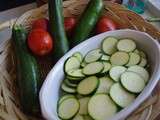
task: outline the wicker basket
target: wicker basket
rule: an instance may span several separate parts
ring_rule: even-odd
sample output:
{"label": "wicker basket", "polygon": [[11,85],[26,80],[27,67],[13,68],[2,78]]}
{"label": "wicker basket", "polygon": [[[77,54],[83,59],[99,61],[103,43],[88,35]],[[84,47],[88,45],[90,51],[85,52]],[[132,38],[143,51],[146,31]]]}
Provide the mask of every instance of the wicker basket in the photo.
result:
{"label": "wicker basket", "polygon": [[[22,111],[18,101],[17,90],[18,92],[17,87],[15,82],[16,80],[16,73],[15,68],[14,55],[12,52],[12,47],[10,41],[11,40],[5,40],[0,46],[0,75],[1,73],[0,80],[0,120],[31,120],[35,119],[39,120],[42,118],[34,118],[24,114]],[[128,28],[146,32],[148,33],[156,39],[160,39],[160,32],[154,27],[138,15],[128,10],[124,7],[118,4],[112,3],[104,0],[105,6],[105,8],[103,14],[109,17],[115,21],[120,27],[121,28]],[[160,109],[159,105],[160,105],[159,91],[160,87],[159,84],[158,84],[153,93],[138,109],[127,118],[127,120],[155,120],[159,114],[160,113]],[[48,7],[49,6],[45,5],[41,7],[36,9],[31,10],[25,13],[20,17],[18,19],[14,19],[1,24],[0,25],[0,30],[10,27],[11,28],[16,22],[16,24],[20,24],[27,28],[29,30],[30,30],[32,21],[39,18],[44,17],[48,17]],[[66,17],[73,16],[78,18],[83,11],[85,7],[88,2],[88,0],[68,0],[64,2],[63,1],[64,12],[64,16]],[[45,78],[48,72],[52,67],[53,66],[53,62],[50,56],[48,56],[45,60],[37,58],[40,65],[41,72],[42,78],[43,79]]]}

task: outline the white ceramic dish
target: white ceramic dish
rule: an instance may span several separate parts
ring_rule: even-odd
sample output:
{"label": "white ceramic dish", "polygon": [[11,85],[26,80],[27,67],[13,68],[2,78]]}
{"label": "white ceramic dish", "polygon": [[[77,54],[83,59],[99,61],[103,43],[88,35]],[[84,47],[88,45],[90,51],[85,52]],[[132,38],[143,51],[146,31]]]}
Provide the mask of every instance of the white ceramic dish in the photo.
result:
{"label": "white ceramic dish", "polygon": [[57,102],[59,98],[59,93],[60,85],[64,77],[63,66],[65,60],[70,56],[77,51],[81,52],[82,54],[86,54],[88,51],[99,47],[101,42],[105,37],[110,36],[114,36],[118,38],[130,38],[134,39],[137,44],[138,48],[142,49],[143,50],[147,53],[150,65],[151,65],[150,77],[150,81],[149,82],[143,91],[131,105],[121,111],[111,118],[111,120],[120,120],[125,118],[142,103],[151,93],[160,78],[160,47],[157,41],[152,38],[152,37],[145,33],[127,29],[123,30],[120,30],[112,31],[100,34],[85,41],[80,44],[72,49],[59,60],[50,72],[47,77],[41,89],[39,99],[40,97],[41,110],[44,117],[48,120],[59,120],[57,116]]}

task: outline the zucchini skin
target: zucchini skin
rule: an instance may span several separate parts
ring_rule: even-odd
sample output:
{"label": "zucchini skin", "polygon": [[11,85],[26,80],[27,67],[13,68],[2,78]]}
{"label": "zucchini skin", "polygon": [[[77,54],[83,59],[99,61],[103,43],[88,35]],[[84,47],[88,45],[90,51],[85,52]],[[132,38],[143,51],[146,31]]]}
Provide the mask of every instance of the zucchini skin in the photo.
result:
{"label": "zucchini skin", "polygon": [[69,46],[68,42],[64,28],[64,20],[62,12],[63,8],[62,7],[62,0],[48,0],[49,8],[49,20],[50,28],[50,32],[52,36],[55,40],[55,44],[54,55],[55,59],[57,60],[61,57],[69,50]]}
{"label": "zucchini skin", "polygon": [[19,89],[20,101],[21,104],[24,111],[24,112],[28,113],[35,114],[40,112],[39,102],[38,97],[39,91],[41,84],[39,72],[38,65],[35,58],[31,55],[27,49],[26,41],[27,37],[27,33],[23,27],[19,26],[14,26],[12,30],[12,41],[14,48],[14,52],[16,56],[17,64],[17,81]]}
{"label": "zucchini skin", "polygon": [[81,17],[78,24],[77,25],[75,29],[75,32],[73,36],[73,41],[72,46],[74,46],[82,42],[88,37],[89,37],[89,36],[96,24],[103,8],[103,0],[90,0],[90,1],[87,6],[82,15],[81,16]]}

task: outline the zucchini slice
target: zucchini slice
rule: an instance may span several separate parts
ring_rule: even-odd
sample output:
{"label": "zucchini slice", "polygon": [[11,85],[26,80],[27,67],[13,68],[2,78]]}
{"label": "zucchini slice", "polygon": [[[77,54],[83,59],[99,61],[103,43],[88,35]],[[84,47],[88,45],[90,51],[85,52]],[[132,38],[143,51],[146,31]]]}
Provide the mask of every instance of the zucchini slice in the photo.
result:
{"label": "zucchini slice", "polygon": [[84,115],[84,120],[94,120],[88,115]]}
{"label": "zucchini slice", "polygon": [[141,76],[134,72],[126,72],[122,74],[121,77],[121,82],[124,88],[125,88],[129,91],[133,93],[139,93],[143,90],[145,86],[145,82],[143,78]]}
{"label": "zucchini slice", "polygon": [[141,58],[141,60],[139,64],[138,65],[138,66],[145,67],[147,64],[147,59],[145,58]]}
{"label": "zucchini slice", "polygon": [[75,97],[73,95],[69,94],[62,96],[59,100],[58,104],[61,104],[62,101],[71,97]]}
{"label": "zucchini slice", "polygon": [[111,78],[116,82],[118,82],[120,79],[121,74],[125,72],[125,71],[128,69],[122,66],[114,66],[116,67],[112,67],[109,72]]}
{"label": "zucchini slice", "polygon": [[140,75],[145,81],[147,83],[149,79],[149,75],[148,71],[144,68],[140,66],[136,65],[134,66],[132,66],[128,68],[128,71],[131,71],[136,73]]}
{"label": "zucchini slice", "polygon": [[86,76],[82,73],[82,69],[71,69],[73,70],[69,70],[67,73],[67,75],[75,78],[84,78]]}
{"label": "zucchini slice", "polygon": [[138,64],[140,62],[141,58],[139,54],[132,52],[134,53],[130,53],[129,56],[130,56],[129,61],[126,65],[127,66],[132,66]]}
{"label": "zucchini slice", "polygon": [[68,76],[65,77],[71,82],[71,83],[76,84],[80,82],[83,78],[74,77]]}
{"label": "zucchini slice", "polygon": [[71,120],[85,120],[83,116],[78,114]]}
{"label": "zucchini slice", "polygon": [[79,83],[77,87],[77,92],[81,95],[88,95],[94,92],[94,90],[95,92],[99,84],[99,81],[97,77],[95,76],[91,76],[87,78],[86,78]]}
{"label": "zucchini slice", "polygon": [[86,75],[94,75],[102,72],[104,68],[104,67],[103,63],[99,62],[93,62],[88,64],[82,69],[82,73]]}
{"label": "zucchini slice", "polygon": [[80,105],[79,114],[82,115],[87,115],[88,113],[88,103],[90,99],[90,97],[84,97],[80,99],[79,100]]}
{"label": "zucchini slice", "polygon": [[78,57],[70,57],[65,61],[64,66],[64,72],[66,73],[70,70],[76,69],[80,68],[80,61],[76,58]]}
{"label": "zucchini slice", "polygon": [[84,67],[88,64],[87,63],[83,61],[80,66],[83,68]]}
{"label": "zucchini slice", "polygon": [[114,83],[114,81],[110,78],[106,76],[104,77],[99,78],[99,82],[100,82],[98,87],[96,91],[96,93],[109,93],[109,91],[111,87]]}
{"label": "zucchini slice", "polygon": [[110,70],[111,66],[112,65],[108,62],[102,62],[104,66],[104,68],[102,72],[100,73],[106,73]]}
{"label": "zucchini slice", "polygon": [[77,84],[76,83],[72,83],[67,79],[65,79],[64,82],[67,86],[75,88],[76,86],[77,88]]}
{"label": "zucchini slice", "polygon": [[79,52],[77,52],[72,55],[72,56],[77,58],[81,63],[83,59],[83,55]]}
{"label": "zucchini slice", "polygon": [[134,101],[136,96],[133,94],[125,90],[120,84],[121,83],[116,83],[111,87],[110,91],[110,95],[113,101],[119,106],[123,108],[127,107],[129,105]]}
{"label": "zucchini slice", "polygon": [[107,94],[95,94],[94,97],[93,95],[89,101],[88,106],[88,110],[89,114],[93,119],[98,120],[107,120],[109,119],[116,114],[117,110],[117,106],[116,105]]}
{"label": "zucchini slice", "polygon": [[133,40],[129,39],[124,39],[120,40],[117,44],[117,49],[120,51],[128,52],[132,52],[136,47],[136,44]]}
{"label": "zucchini slice", "polygon": [[119,52],[121,51],[114,53],[111,57],[110,62],[111,60],[111,64],[115,65],[119,65],[119,66],[127,64],[129,60],[129,55],[125,52]]}
{"label": "zucchini slice", "polygon": [[94,62],[100,59],[102,55],[101,50],[99,49],[94,49],[96,50],[92,50],[88,52],[84,59],[85,62],[88,63]]}
{"label": "zucchini slice", "polygon": [[118,41],[119,40],[113,37],[108,37],[104,39],[101,46],[103,52],[106,54],[110,55],[117,51],[116,46]]}
{"label": "zucchini slice", "polygon": [[[66,99],[61,102],[61,104],[59,104],[58,109],[58,114],[61,119],[70,119],[76,115],[80,107],[79,101],[75,98],[71,97],[71,98]],[[68,109],[71,108],[73,109]]]}
{"label": "zucchini slice", "polygon": [[106,55],[102,55],[101,59],[99,60],[105,61],[109,61],[110,60],[110,56]]}
{"label": "zucchini slice", "polygon": [[145,53],[141,50],[139,53],[141,57],[146,58],[147,57]]}
{"label": "zucchini slice", "polygon": [[76,98],[77,98],[79,99],[84,98],[84,96],[79,94],[76,94]]}
{"label": "zucchini slice", "polygon": [[76,89],[74,88],[68,87],[66,84],[62,83],[61,87],[64,92],[70,93],[73,94],[71,93],[76,93]]}
{"label": "zucchini slice", "polygon": [[136,49],[132,52],[139,54],[141,52],[137,49]]}

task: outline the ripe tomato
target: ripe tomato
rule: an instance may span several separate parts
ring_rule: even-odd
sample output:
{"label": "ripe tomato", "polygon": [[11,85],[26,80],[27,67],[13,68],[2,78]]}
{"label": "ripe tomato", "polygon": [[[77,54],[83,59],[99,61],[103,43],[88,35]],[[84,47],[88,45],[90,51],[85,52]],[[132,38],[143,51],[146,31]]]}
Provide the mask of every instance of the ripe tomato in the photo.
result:
{"label": "ripe tomato", "polygon": [[114,30],[118,28],[117,27],[116,23],[107,17],[106,16],[102,16],[104,17],[101,17],[96,26],[96,32],[97,34],[102,33],[108,31]]}
{"label": "ripe tomato", "polygon": [[66,17],[65,19],[64,17],[64,22],[65,30],[67,34],[67,35],[71,35],[73,31],[74,27],[75,29],[76,23],[76,19],[73,17]]}
{"label": "ripe tomato", "polygon": [[43,29],[34,29],[29,33],[28,38],[28,45],[31,51],[35,54],[41,56],[48,54],[50,52],[51,52],[53,45],[53,41],[49,33],[47,32]]}
{"label": "ripe tomato", "polygon": [[35,20],[32,25],[32,29],[42,28],[43,29],[47,31],[48,31],[48,26],[49,22],[48,19],[44,18],[40,18],[40,19]]}

